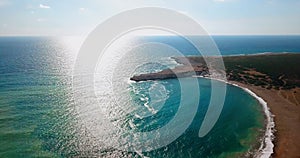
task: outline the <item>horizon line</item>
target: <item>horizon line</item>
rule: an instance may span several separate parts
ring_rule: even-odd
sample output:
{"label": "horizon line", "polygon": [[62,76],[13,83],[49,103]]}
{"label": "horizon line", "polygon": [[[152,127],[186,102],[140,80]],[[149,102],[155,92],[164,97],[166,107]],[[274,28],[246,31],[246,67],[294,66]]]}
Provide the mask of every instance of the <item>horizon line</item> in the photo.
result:
{"label": "horizon line", "polygon": [[[26,34],[21,34],[17,35],[0,35],[0,37],[80,37],[89,36],[87,35],[44,35]],[[300,34],[208,34],[208,36],[300,36]],[[170,35],[162,34],[155,34],[153,35],[135,35],[138,36],[177,36],[179,35],[175,35],[169,34]],[[207,36],[205,35],[182,35],[185,36]]]}

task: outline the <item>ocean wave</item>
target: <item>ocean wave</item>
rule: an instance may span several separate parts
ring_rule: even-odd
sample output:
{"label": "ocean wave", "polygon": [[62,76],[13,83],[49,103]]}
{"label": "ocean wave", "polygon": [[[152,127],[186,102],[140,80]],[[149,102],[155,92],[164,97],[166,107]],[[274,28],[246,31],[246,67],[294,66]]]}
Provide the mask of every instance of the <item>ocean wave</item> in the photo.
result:
{"label": "ocean wave", "polygon": [[274,131],[275,133],[275,124],[274,119],[273,119],[275,115],[272,114],[268,106],[267,107],[267,102],[257,95],[252,91],[249,89],[230,82],[222,80],[218,78],[214,78],[201,76],[192,76],[195,77],[204,78],[208,79],[215,80],[240,88],[249,94],[257,100],[259,101],[259,102],[262,106],[267,120],[266,129],[265,133],[260,146],[256,153],[254,153],[254,157],[257,158],[270,158],[271,156],[274,152],[274,146],[273,141],[275,138]]}
{"label": "ocean wave", "polygon": [[267,119],[266,129],[264,137],[263,142],[261,142],[260,148],[259,148],[257,153],[253,156],[256,158],[269,158],[274,152],[273,150],[274,146],[273,141],[275,136],[274,135],[275,127],[274,116],[270,111],[269,107],[267,106],[267,102],[253,92],[247,88],[242,87],[235,84],[231,84],[233,85],[241,88],[244,90],[259,101],[263,108]]}

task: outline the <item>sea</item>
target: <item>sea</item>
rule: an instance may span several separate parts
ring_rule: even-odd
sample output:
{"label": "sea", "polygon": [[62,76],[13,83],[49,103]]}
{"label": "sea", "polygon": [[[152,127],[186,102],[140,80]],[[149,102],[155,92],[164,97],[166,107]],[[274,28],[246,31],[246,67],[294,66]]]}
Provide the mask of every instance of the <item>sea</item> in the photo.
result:
{"label": "sea", "polygon": [[[137,82],[129,81],[130,76],[143,73],[154,72],[179,65],[170,57],[180,55],[186,56],[199,54],[193,45],[180,37],[174,36],[147,36],[117,41],[107,49],[108,55],[104,55],[99,59],[94,75],[93,91],[96,99],[83,92],[91,89],[83,83],[74,85],[74,78],[84,81],[87,74],[74,74],[74,66],[78,59],[77,54],[84,39],[80,37],[0,37],[0,157],[110,157],[193,158],[216,158],[253,157],[264,142],[267,120],[263,106],[259,100],[240,87],[205,78],[191,78]],[[266,53],[300,53],[300,36],[211,36],[222,55],[246,55]],[[221,112],[212,115],[218,119],[212,123],[212,128],[203,136],[199,137],[199,132],[212,101],[220,99],[215,97],[211,94],[225,86],[226,90],[224,104],[217,106]],[[137,137],[142,133],[150,133],[162,129],[166,129],[160,133],[145,137]],[[172,122],[175,128],[165,128]],[[149,139],[159,140],[153,144]],[[159,146],[160,141],[166,144]],[[200,92],[194,92],[194,87]]]}

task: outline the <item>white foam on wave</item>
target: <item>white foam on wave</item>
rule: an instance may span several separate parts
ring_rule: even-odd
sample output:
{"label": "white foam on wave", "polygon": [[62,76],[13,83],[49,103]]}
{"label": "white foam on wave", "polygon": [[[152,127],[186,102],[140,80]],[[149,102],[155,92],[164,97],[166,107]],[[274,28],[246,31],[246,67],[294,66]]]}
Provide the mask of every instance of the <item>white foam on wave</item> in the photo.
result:
{"label": "white foam on wave", "polygon": [[244,90],[259,101],[262,106],[267,119],[266,129],[264,137],[263,142],[261,142],[260,148],[259,148],[257,153],[253,156],[256,158],[269,158],[274,152],[273,150],[274,146],[273,141],[275,136],[274,135],[275,127],[275,123],[273,118],[274,116],[270,111],[269,107],[267,106],[267,102],[262,99],[262,98],[258,96],[253,92],[247,88],[241,87],[235,84],[233,84],[231,85],[237,86],[243,89]]}
{"label": "white foam on wave", "polygon": [[267,102],[260,97],[255,94],[254,92],[249,89],[230,82],[222,80],[217,78],[213,78],[200,76],[193,76],[196,77],[205,78],[215,80],[217,80],[225,83],[231,85],[238,87],[242,89],[259,101],[263,108],[267,121],[265,134],[260,146],[256,153],[254,155],[255,158],[270,158],[271,156],[274,152],[274,146],[273,141],[275,137],[274,135],[275,129],[274,115],[271,113],[269,107],[267,106]]}

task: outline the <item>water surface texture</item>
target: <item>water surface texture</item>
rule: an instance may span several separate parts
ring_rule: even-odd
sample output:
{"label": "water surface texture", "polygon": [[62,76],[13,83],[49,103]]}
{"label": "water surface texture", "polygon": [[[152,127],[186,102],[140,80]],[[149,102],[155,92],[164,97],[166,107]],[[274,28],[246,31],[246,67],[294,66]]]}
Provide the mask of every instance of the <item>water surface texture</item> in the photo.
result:
{"label": "water surface texture", "polygon": [[[0,157],[85,157],[89,156],[112,157],[139,157],[143,155],[149,157],[232,157],[244,155],[259,147],[260,137],[264,130],[264,114],[258,101],[238,87],[228,85],[225,103],[220,117],[213,129],[203,138],[198,138],[198,132],[207,109],[211,94],[210,80],[197,78],[201,92],[199,107],[193,122],[185,132],[172,143],[162,148],[153,151],[141,153],[127,152],[105,147],[102,143],[97,141],[78,117],[78,111],[74,102],[72,86],[72,70],[76,55],[76,50],[72,38],[26,37],[0,37]],[[142,82],[138,83],[126,82],[126,95],[121,92],[117,93],[120,101],[125,101],[129,95],[131,106],[142,106],[133,110],[131,115],[122,115],[115,121],[123,127],[140,131],[148,131],[162,127],[173,118],[178,108],[181,93],[190,93],[181,91],[179,82],[176,78],[171,80]],[[300,36],[213,36],[222,55],[251,54],[269,52],[300,52]],[[160,42],[171,45],[186,55],[196,55],[195,50],[177,37],[144,37],[138,40]],[[161,60],[160,64],[154,63],[136,68],[135,73],[157,71],[166,67],[165,65],[177,65],[173,61],[155,56]],[[119,107],[109,109],[118,114]],[[119,79],[123,76],[113,75]],[[126,65],[122,68],[126,69]]]}

